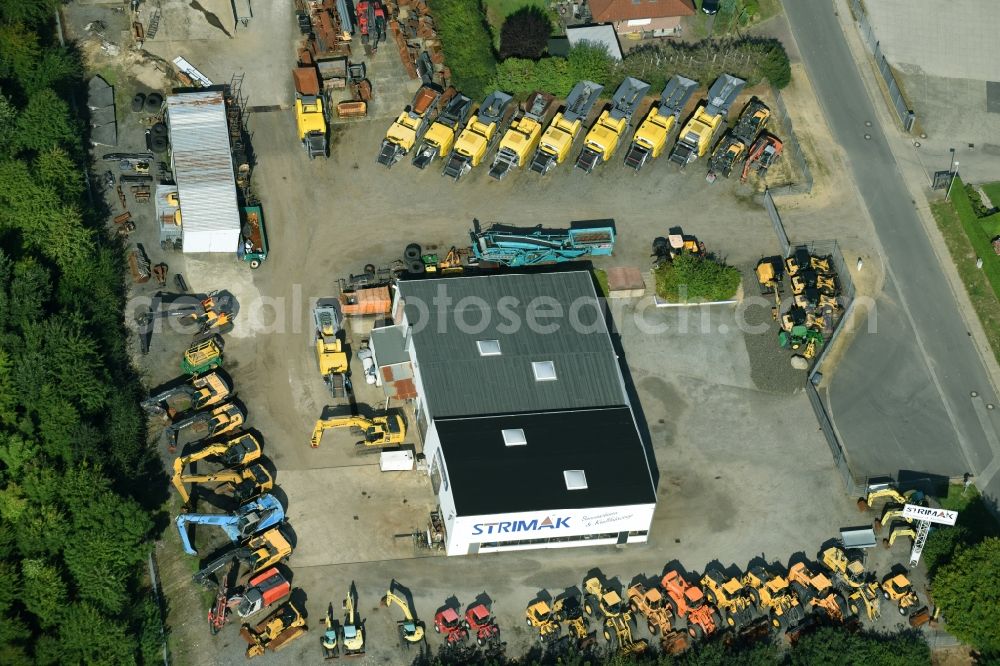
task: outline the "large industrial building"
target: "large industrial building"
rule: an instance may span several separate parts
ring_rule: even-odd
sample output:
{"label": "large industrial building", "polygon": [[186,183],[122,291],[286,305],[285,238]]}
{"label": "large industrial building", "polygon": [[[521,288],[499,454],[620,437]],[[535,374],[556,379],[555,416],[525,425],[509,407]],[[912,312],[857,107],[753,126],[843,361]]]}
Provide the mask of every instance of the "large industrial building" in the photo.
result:
{"label": "large industrial building", "polygon": [[180,245],[184,253],[236,253],[240,243],[241,223],[224,90],[185,92],[168,96],[166,118],[171,142],[171,165],[176,187],[158,188],[156,197],[162,244]]}
{"label": "large industrial building", "polygon": [[387,395],[411,397],[444,527],[446,553],[456,555],[534,548],[646,542],[655,507],[656,493],[651,458],[641,438],[619,363],[589,271],[413,279],[399,283],[393,310],[394,326],[378,329],[372,340],[373,352]]}

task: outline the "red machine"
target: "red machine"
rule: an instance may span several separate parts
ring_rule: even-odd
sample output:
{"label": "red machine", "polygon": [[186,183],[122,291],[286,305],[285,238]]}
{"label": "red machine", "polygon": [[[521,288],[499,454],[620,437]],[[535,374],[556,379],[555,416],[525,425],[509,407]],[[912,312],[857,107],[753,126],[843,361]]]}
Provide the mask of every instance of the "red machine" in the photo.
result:
{"label": "red machine", "polygon": [[499,628],[489,609],[482,603],[470,606],[466,611],[465,617],[466,627],[476,636],[477,644],[481,646],[499,641]]}
{"label": "red machine", "polygon": [[437,613],[434,620],[434,627],[436,632],[444,635],[449,646],[465,641],[468,637],[469,633],[462,622],[461,618],[454,608],[447,607]]}
{"label": "red machine", "polygon": [[742,172],[741,182],[745,182],[749,176],[751,170],[756,170],[762,178],[770,166],[780,157],[783,147],[782,141],[773,135],[766,133],[762,133],[752,146]]}
{"label": "red machine", "polygon": [[356,14],[363,44],[368,45],[374,54],[377,50],[378,44],[385,40],[386,22],[386,9],[380,0],[358,0],[356,7]]}
{"label": "red machine", "polygon": [[291,591],[290,583],[277,568],[272,567],[250,579],[244,590],[227,598],[226,591],[228,586],[224,583],[220,585],[214,606],[209,610],[208,619],[211,633],[216,634],[225,624],[231,610],[235,609],[240,618],[246,618],[288,597]]}

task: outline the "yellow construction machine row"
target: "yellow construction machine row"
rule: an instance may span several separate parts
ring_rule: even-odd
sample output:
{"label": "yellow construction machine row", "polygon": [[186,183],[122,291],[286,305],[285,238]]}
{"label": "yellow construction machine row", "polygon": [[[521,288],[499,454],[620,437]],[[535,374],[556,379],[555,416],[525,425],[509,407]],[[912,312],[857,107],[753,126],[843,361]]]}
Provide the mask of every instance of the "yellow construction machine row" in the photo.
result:
{"label": "yellow construction machine row", "polygon": [[[668,142],[675,140],[668,159],[682,168],[700,158],[708,157],[709,181],[738,169],[744,182],[751,173],[763,174],[781,154],[782,141],[764,131],[772,114],[767,106],[755,97],[749,101],[731,129],[727,129],[730,110],[746,83],[725,73],[714,82],[683,126],[678,124],[699,83],[676,74],[667,83],[658,100],[640,121],[636,115],[650,88],[649,84],[629,76],[613,93],[609,104],[599,110],[587,129],[587,124],[605,87],[588,80],[577,82],[558,111],[551,115],[554,96],[536,90],[523,105],[516,106],[511,96],[499,90],[489,93],[477,108],[471,98],[452,88],[445,91],[433,84],[422,85],[412,101],[387,129],[376,160],[389,168],[412,152],[412,163],[423,170],[440,158],[444,174],[458,180],[482,163],[489,165],[489,176],[498,180],[526,167],[542,176],[568,160],[587,174],[613,158],[620,146],[626,145],[624,164],[636,171],[667,152]],[[583,144],[572,161],[573,145],[582,135]],[[629,144],[626,138],[636,124]]]}

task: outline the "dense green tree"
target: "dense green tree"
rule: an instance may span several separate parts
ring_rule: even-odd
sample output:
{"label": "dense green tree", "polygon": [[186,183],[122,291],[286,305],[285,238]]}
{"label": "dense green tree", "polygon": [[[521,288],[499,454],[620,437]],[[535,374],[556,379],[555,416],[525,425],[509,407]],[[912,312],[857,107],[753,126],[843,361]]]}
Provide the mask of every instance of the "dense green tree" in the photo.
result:
{"label": "dense green tree", "polygon": [[922,562],[932,577],[940,565],[951,560],[955,553],[959,548],[972,542],[972,534],[967,528],[961,525],[951,527],[939,526],[928,535],[922,555]]}
{"label": "dense green tree", "polygon": [[482,99],[488,91],[495,74],[496,60],[493,52],[492,39],[488,29],[485,15],[479,2],[472,2],[468,0],[429,0],[428,3],[435,19],[435,25],[440,36],[446,65],[451,71],[453,85],[465,94],[476,100]]}
{"label": "dense green tree", "polygon": [[23,601],[26,607],[38,620],[43,629],[50,629],[60,622],[68,595],[66,585],[59,571],[53,566],[40,559],[26,559],[21,562],[22,573]]}
{"label": "dense green tree", "polygon": [[125,666],[136,662],[133,650],[134,641],[126,635],[124,625],[114,621],[90,604],[72,604],[66,611],[66,619],[60,624],[58,632],[58,641],[53,641],[51,648],[45,656],[48,663],[73,663],[115,666]]}
{"label": "dense green tree", "polygon": [[574,81],[585,80],[590,80],[603,85],[607,85],[611,82],[612,62],[605,47],[589,43],[582,43],[571,48],[567,57],[570,75]]}
{"label": "dense green tree", "polygon": [[79,201],[81,196],[84,192],[84,181],[78,167],[63,148],[54,147],[40,153],[35,160],[35,167],[40,183],[54,192],[65,202],[69,203]]}
{"label": "dense green tree", "polygon": [[540,58],[545,52],[552,27],[549,17],[541,8],[533,5],[527,5],[508,15],[501,27],[499,56],[501,60],[513,57],[530,59],[534,60]]}
{"label": "dense green tree", "polygon": [[802,636],[788,654],[787,661],[792,666],[917,666],[921,664],[930,664],[930,650],[925,640],[919,632],[908,630],[890,634],[881,634],[869,632],[850,633],[839,627],[822,627],[813,632]]}
{"label": "dense green tree", "polygon": [[59,0],[0,0],[0,21],[10,24],[17,23],[23,23],[32,25],[50,21],[59,5]]}
{"label": "dense green tree", "polygon": [[997,621],[996,612],[1000,605],[1000,588],[995,584],[997,572],[1000,572],[1000,538],[990,537],[974,545],[958,548],[950,562],[939,564],[932,582],[933,597],[943,615],[948,630],[960,639],[973,645],[987,653],[1000,654],[1000,625]]}
{"label": "dense green tree", "polygon": [[16,145],[16,125],[18,114],[17,109],[13,106],[8,98],[0,92],[0,155],[6,155],[12,153]]}
{"label": "dense green tree", "polygon": [[37,151],[46,151],[58,146],[72,145],[76,142],[78,131],[71,119],[68,104],[52,90],[46,88],[38,91],[31,95],[26,106],[19,115],[17,120],[18,142],[21,148]]}
{"label": "dense green tree", "polygon": [[7,303],[7,312],[12,326],[23,329],[25,323],[35,321],[41,318],[44,313],[44,305],[51,296],[52,289],[49,270],[32,257],[28,257],[14,264],[13,276],[8,288],[9,296]]}

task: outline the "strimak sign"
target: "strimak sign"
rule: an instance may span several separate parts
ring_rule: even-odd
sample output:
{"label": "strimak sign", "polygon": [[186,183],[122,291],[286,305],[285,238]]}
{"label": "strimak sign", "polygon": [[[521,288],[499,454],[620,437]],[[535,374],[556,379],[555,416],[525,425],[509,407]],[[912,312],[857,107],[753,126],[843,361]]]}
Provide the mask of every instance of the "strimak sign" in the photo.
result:
{"label": "strimak sign", "polygon": [[911,519],[949,525],[955,525],[958,515],[957,511],[935,508],[925,507],[909,504],[905,504],[903,510],[902,517]]}

